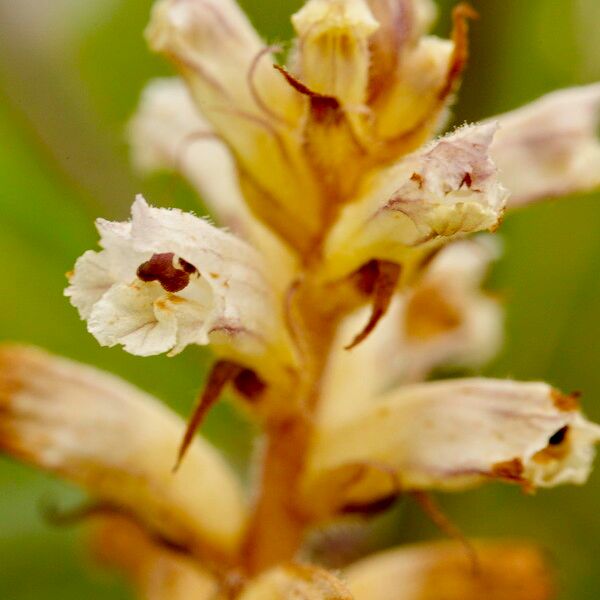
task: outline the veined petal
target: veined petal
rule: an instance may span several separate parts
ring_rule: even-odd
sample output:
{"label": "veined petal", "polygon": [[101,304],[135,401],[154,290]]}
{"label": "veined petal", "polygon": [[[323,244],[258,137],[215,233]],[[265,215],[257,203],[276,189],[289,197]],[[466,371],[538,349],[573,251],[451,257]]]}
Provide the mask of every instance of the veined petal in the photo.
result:
{"label": "veined petal", "polygon": [[325,255],[329,277],[340,277],[354,270],[374,258],[401,262],[417,249],[422,249],[460,235],[497,227],[503,214],[506,192],[498,181],[497,170],[489,155],[489,148],[496,130],[494,123],[464,127],[434,142],[422,150],[411,155],[371,180],[355,202],[347,207],[332,230],[325,244]]}
{"label": "veined petal", "polygon": [[239,600],[289,600],[293,598],[301,598],[307,600],[352,600],[352,596],[344,584],[333,575],[323,569],[313,566],[298,564],[289,564],[266,572],[251,581],[239,596]]}
{"label": "veined petal", "polygon": [[127,223],[98,222],[103,250],[84,254],[77,262],[66,293],[88,323],[88,329],[103,346],[122,344],[129,353],[145,356],[168,352],[175,355],[190,344],[213,344],[218,353],[237,360],[265,375],[266,380],[283,376],[292,356],[275,289],[266,273],[264,260],[250,247],[232,235],[215,228],[203,220],[175,209],[150,208],[139,196],[132,208],[132,221]]}
{"label": "veined petal", "polygon": [[144,91],[137,111],[129,126],[129,136],[132,147],[133,162],[141,173],[162,170],[179,171],[194,187],[211,210],[221,225],[225,225],[258,248],[273,267],[281,272],[280,278],[284,280],[292,269],[292,259],[287,248],[250,212],[241,193],[234,160],[229,150],[218,137],[208,122],[200,115],[183,81],[174,78],[156,80],[150,83]]}
{"label": "veined petal", "polygon": [[369,43],[371,56],[370,75],[370,100],[372,100],[388,87],[395,76],[396,69],[403,56],[404,52],[422,36],[429,28],[436,15],[436,7],[431,0],[367,0],[373,14],[379,25],[378,30],[371,36]]}
{"label": "veined petal", "polygon": [[183,546],[203,556],[227,555],[236,549],[245,528],[246,508],[240,483],[216,450],[202,438],[197,438],[179,472],[174,476],[172,469],[185,425],[180,419],[154,399],[116,377],[65,359],[55,357],[34,348],[6,346],[0,350],[0,448],[8,454],[61,476],[83,487],[95,498],[117,509],[131,514],[170,542]]}
{"label": "veined petal", "polygon": [[147,37],[153,49],[167,55],[178,68],[188,84],[191,94],[204,116],[230,148],[237,162],[243,193],[253,212],[296,249],[310,242],[309,238],[319,230],[319,188],[302,152],[295,130],[302,113],[303,100],[272,67],[273,59],[237,5],[233,0],[160,0],[155,6]]}
{"label": "veined petal", "polygon": [[366,504],[403,490],[418,489],[458,490],[492,479],[512,481],[527,487],[549,487],[566,483],[583,483],[588,477],[594,455],[594,445],[600,438],[600,427],[589,422],[580,413],[573,398],[562,395],[547,385],[540,383],[521,383],[505,380],[465,379],[406,386],[380,397],[372,405],[339,426],[321,429],[316,432],[304,482],[306,498],[320,498],[338,507]]}
{"label": "veined petal", "polygon": [[492,156],[499,168],[501,180],[511,192],[508,208],[517,207],[540,199],[551,198],[594,188],[600,185],[600,142],[598,131],[600,123],[600,83],[558,91],[547,95],[527,106],[495,118],[500,127],[491,148]]}
{"label": "veined petal", "polygon": [[454,46],[451,41],[432,36],[427,36],[422,38],[413,46],[405,50],[397,67],[392,84],[388,83],[388,90],[374,105],[376,117],[375,128],[377,136],[392,142],[396,139],[404,144],[402,136],[414,132],[420,132],[417,141],[435,132],[441,121],[446,103],[440,100],[440,95],[447,83],[449,70],[451,66]]}
{"label": "veined petal", "polygon": [[218,582],[207,572],[188,556],[167,547],[151,537],[146,531],[130,520],[122,517],[104,517],[97,523],[92,542],[95,558],[104,565],[120,570],[133,584],[140,600],[216,600],[221,597]]}
{"label": "veined petal", "polygon": [[[339,351],[334,354],[326,372],[322,397],[319,407],[319,422],[325,426],[344,421],[373,404],[374,398],[396,385],[425,380],[434,368],[442,366],[477,368],[489,361],[499,349],[503,336],[503,316],[499,302],[482,291],[481,284],[490,264],[499,254],[495,238],[480,236],[471,239],[454,242],[443,248],[431,261],[421,274],[417,282],[396,296],[386,315],[366,340],[350,352]],[[339,331],[336,347],[342,348],[368,319],[364,308],[348,318]]]}
{"label": "veined petal", "polygon": [[299,38],[298,63],[298,76],[309,88],[320,94],[335,97],[345,106],[358,108],[366,103],[369,80],[370,55],[368,39],[380,26],[373,16],[366,0],[310,0],[291,18]]}
{"label": "veined petal", "polygon": [[549,566],[542,551],[531,544],[517,541],[487,541],[475,543],[475,548],[481,571],[474,573],[462,546],[455,542],[423,543],[381,553],[357,562],[346,569],[344,575],[348,585],[356,600],[442,600],[479,600],[486,597],[495,600],[549,600],[554,597],[554,587]]}

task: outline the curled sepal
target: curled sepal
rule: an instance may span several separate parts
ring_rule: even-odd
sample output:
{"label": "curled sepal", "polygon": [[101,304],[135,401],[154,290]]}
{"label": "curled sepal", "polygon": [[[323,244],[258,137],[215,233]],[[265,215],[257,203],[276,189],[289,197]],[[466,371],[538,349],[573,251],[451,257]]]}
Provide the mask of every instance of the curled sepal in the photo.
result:
{"label": "curled sepal", "polygon": [[291,18],[299,38],[298,61],[298,76],[308,87],[318,93],[334,97],[346,107],[356,109],[366,103],[369,78],[370,55],[368,39],[380,26],[373,16],[366,0],[310,0]]}
{"label": "curled sepal", "polygon": [[352,600],[352,596],[345,585],[332,574],[325,570],[311,565],[292,563],[267,571],[251,581],[239,596],[239,600],[288,600],[292,598],[301,598],[305,600]]}
{"label": "curled sepal", "polygon": [[91,543],[93,556],[101,565],[115,569],[121,572],[134,588],[141,600],[223,600],[224,596],[216,579],[189,556],[170,547],[131,520],[120,516],[105,516],[95,521]]}
{"label": "curled sepal", "polygon": [[202,438],[196,438],[179,473],[173,477],[172,468],[185,424],[157,400],[115,377],[65,359],[55,357],[34,348],[5,346],[0,351],[0,449],[5,453],[56,474],[81,486],[95,499],[122,512],[129,513],[152,531],[174,544],[182,546],[210,561],[234,552],[242,537],[246,521],[246,508],[241,484],[216,450]]}
{"label": "curled sepal", "polygon": [[327,498],[339,508],[349,504],[369,504],[378,499],[403,490],[428,489],[459,490],[493,479],[518,483],[527,489],[585,482],[591,469],[595,444],[600,438],[600,428],[583,418],[573,397],[565,396],[543,383],[520,383],[507,380],[477,379],[456,380],[406,386],[375,399],[371,405],[340,424],[319,428],[315,434],[304,479],[305,498]]}
{"label": "curled sepal", "polygon": [[133,205],[131,222],[116,223],[99,220],[97,224],[102,248],[101,252],[87,251],[76,263],[66,294],[88,324],[89,330],[103,346],[121,345],[132,354],[146,356],[163,353],[176,354],[190,344],[212,344],[218,353],[266,373],[267,380],[283,376],[291,354],[277,304],[277,294],[267,275],[263,258],[249,246],[234,236],[212,226],[204,220],[178,210],[152,208],[139,196]]}
{"label": "curled sepal", "polygon": [[422,249],[467,233],[495,229],[501,220],[507,195],[498,178],[497,170],[489,155],[489,148],[496,130],[496,124],[464,126],[404,159],[368,182],[356,201],[344,210],[325,243],[326,276],[339,277],[374,259],[391,260],[401,264],[415,254],[415,249]]}
{"label": "curled sepal", "polygon": [[600,185],[600,144],[598,129],[600,122],[600,83],[562,90],[547,95],[529,105],[496,118],[500,128],[491,148],[492,157],[499,167],[501,180],[511,192],[508,208],[517,207],[535,201],[592,189]]}
{"label": "curled sepal", "polygon": [[356,600],[461,600],[479,600],[484,597],[496,600],[549,600],[554,597],[555,588],[550,566],[544,553],[534,545],[518,541],[477,541],[474,547],[480,567],[477,572],[473,571],[461,545],[453,542],[424,543],[383,552],[357,562],[345,569],[344,576],[348,586]]}

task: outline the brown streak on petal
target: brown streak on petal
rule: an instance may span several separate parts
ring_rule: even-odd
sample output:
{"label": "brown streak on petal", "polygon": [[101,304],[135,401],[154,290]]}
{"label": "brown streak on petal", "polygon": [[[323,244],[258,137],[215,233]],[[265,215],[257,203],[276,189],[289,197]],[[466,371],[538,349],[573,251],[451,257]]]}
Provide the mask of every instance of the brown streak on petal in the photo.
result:
{"label": "brown streak on petal", "polygon": [[350,351],[367,338],[387,311],[399,280],[401,272],[401,268],[398,264],[387,261],[378,261],[378,272],[373,291],[372,298],[372,311],[370,319],[364,328],[345,349]]}
{"label": "brown streak on petal", "polygon": [[183,438],[179,450],[176,463],[173,470],[175,472],[178,470],[193,439],[198,429],[201,425],[208,411],[214,406],[226,384],[237,377],[243,369],[237,364],[227,361],[218,361],[213,367],[208,377],[207,382],[189,421]]}
{"label": "brown streak on petal", "polygon": [[494,477],[511,482],[522,483],[524,482],[523,478],[524,466],[520,458],[514,458],[514,459],[493,464],[491,470],[491,475]]}

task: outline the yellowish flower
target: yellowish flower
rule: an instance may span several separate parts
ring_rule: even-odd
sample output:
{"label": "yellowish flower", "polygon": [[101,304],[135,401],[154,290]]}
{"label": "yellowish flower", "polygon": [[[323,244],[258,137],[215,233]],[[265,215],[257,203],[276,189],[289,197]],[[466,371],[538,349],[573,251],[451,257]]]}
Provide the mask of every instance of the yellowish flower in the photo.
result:
{"label": "yellowish flower", "polygon": [[[402,548],[349,565],[334,574],[309,560],[310,531],[349,513],[383,509],[403,492],[416,496],[440,527],[462,539],[424,495],[429,490],[458,491],[493,480],[534,488],[586,482],[600,430],[583,416],[575,395],[562,394],[546,384],[470,378],[425,383],[437,366],[480,366],[494,354],[502,340],[499,302],[479,290],[488,265],[498,252],[483,236],[466,239],[472,233],[497,230],[506,210],[540,199],[600,185],[599,84],[557,92],[521,110],[441,134],[468,55],[467,22],[474,12],[463,4],[455,9],[451,41],[427,35],[435,12],[429,0],[309,0],[292,19],[297,35],[286,65],[274,64],[274,50],[264,44],[233,0],[158,0],[146,34],[151,47],[171,59],[182,78],[151,82],[129,127],[134,163],[140,170],[173,169],[188,178],[227,231],[176,209],[155,209],[138,196],[129,222],[97,221],[101,250],[86,252],[75,264],[66,293],[98,342],[136,355],[177,354],[190,345],[210,345],[217,359],[188,426],[152,398],[116,378],[34,349],[9,346],[0,349],[0,449],[83,486],[98,505],[94,546],[99,559],[126,572],[142,598],[155,600],[184,598],[413,600],[444,599],[547,600],[553,592],[540,551],[521,542],[462,544],[458,542]],[[215,447],[194,435],[205,414],[230,382],[239,405],[262,431],[261,452],[254,455],[254,476],[247,491]]]}

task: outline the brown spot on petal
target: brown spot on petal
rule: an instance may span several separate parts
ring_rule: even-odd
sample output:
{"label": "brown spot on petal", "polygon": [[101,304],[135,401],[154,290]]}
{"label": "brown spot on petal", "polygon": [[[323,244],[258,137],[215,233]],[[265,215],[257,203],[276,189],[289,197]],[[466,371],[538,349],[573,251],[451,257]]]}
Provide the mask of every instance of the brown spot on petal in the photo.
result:
{"label": "brown spot on petal", "polygon": [[422,189],[424,185],[425,181],[423,177],[423,176],[416,172],[415,172],[411,175],[410,180],[416,182],[420,190],[421,189]]}
{"label": "brown spot on petal", "polygon": [[345,349],[351,350],[367,338],[375,328],[382,317],[386,314],[397,286],[401,272],[401,268],[398,264],[388,261],[377,261],[377,272],[373,286],[372,299],[372,310],[370,318],[364,328]]}
{"label": "brown spot on petal", "polygon": [[554,405],[557,409],[563,412],[572,412],[580,409],[580,405],[579,400],[581,396],[581,392],[574,392],[570,394],[565,394],[554,388],[551,393],[551,397]]}
{"label": "brown spot on petal", "polygon": [[524,466],[520,458],[516,458],[511,460],[497,463],[492,466],[491,472],[492,476],[503,480],[520,483],[523,483]]}
{"label": "brown spot on petal", "polygon": [[197,269],[192,265],[179,257],[176,262],[174,253],[159,253],[153,255],[148,261],[139,266],[137,273],[137,277],[145,282],[158,281],[165,291],[172,293],[178,292],[184,289],[188,286],[191,274],[196,273]]}

